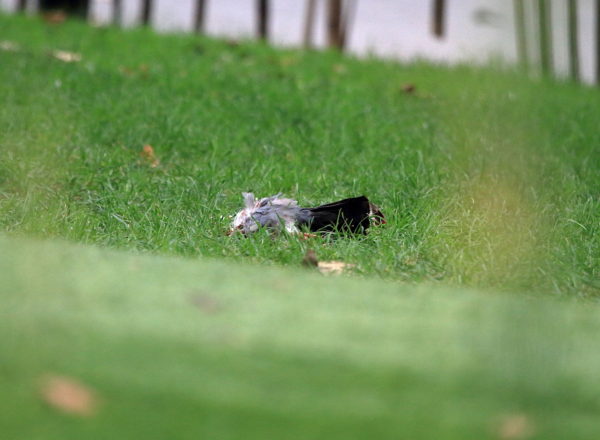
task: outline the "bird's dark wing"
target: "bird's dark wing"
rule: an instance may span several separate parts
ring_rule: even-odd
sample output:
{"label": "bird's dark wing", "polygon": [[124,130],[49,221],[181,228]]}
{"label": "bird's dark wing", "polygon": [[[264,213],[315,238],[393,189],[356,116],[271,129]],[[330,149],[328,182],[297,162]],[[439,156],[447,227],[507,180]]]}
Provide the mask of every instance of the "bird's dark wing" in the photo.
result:
{"label": "bird's dark wing", "polygon": [[355,233],[359,232],[363,233],[369,228],[370,222],[369,218],[370,208],[369,200],[364,196],[350,198],[312,208],[306,208],[310,215],[308,226],[311,231],[326,231],[337,230]]}

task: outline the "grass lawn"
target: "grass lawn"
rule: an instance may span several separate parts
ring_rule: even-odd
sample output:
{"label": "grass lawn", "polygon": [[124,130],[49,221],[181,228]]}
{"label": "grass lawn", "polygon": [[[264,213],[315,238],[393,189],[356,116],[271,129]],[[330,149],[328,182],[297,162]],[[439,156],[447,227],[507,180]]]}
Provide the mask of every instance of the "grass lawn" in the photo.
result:
{"label": "grass lawn", "polygon": [[[11,234],[25,234],[176,255],[217,257],[268,264],[297,264],[308,247],[316,249],[318,257],[356,263],[355,273],[397,280],[587,297],[597,297],[600,291],[600,152],[600,90],[573,85],[530,80],[520,75],[463,66],[448,69],[422,64],[404,66],[379,60],[359,60],[330,53],[278,50],[256,43],[215,41],[192,36],[159,36],[143,29],[125,31],[88,27],[75,21],[53,26],[31,18],[0,16],[0,39],[18,44],[19,51],[0,50],[0,229]],[[281,192],[309,206],[363,193],[380,205],[389,218],[389,226],[360,239],[318,239],[307,243],[291,238],[272,240],[264,233],[246,240],[224,236],[230,216],[241,207],[241,191],[254,191],[259,197]],[[55,49],[81,53],[81,62],[64,63],[51,55]],[[161,165],[153,167],[139,156],[144,144],[152,145]],[[402,93],[404,84],[415,84],[415,94]]]}
{"label": "grass lawn", "polygon": [[[0,271],[2,275],[0,321],[0,424],[3,439],[226,439],[305,438],[350,439],[591,439],[600,436],[600,363],[598,310],[595,305],[503,294],[488,295],[462,289],[404,286],[391,281],[323,277],[299,269],[267,268],[217,261],[199,261],[170,257],[136,255],[88,246],[0,237]],[[66,414],[61,404],[45,402],[45,383],[53,376],[64,377],[95,394],[88,415]]]}
{"label": "grass lawn", "polygon": [[[600,281],[600,90],[527,78],[518,73],[465,66],[446,68],[420,63],[405,65],[379,60],[358,60],[337,54],[275,49],[258,43],[218,41],[194,36],[159,36],[146,29],[123,30],[89,27],[81,23],[46,24],[35,18],[0,15],[0,414],[0,437],[8,439],[320,438],[493,439],[587,439],[600,437],[600,350],[598,346]],[[361,237],[321,237],[305,241],[286,235],[273,238],[263,231],[249,238],[224,236],[231,215],[240,208],[242,190],[263,196],[281,192],[309,206],[363,193],[382,207],[389,224]],[[313,249],[321,260],[339,260],[356,265],[350,276],[328,278],[299,266],[306,249]],[[56,49],[81,54],[80,62],[57,60]],[[152,145],[158,162],[140,155],[145,145]],[[408,83],[416,87],[414,94],[402,91]]]}

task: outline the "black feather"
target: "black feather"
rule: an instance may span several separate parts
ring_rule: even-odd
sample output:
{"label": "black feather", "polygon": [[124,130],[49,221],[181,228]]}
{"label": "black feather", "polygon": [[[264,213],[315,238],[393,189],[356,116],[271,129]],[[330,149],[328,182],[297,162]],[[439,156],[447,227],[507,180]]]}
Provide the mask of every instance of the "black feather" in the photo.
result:
{"label": "black feather", "polygon": [[311,231],[337,231],[357,233],[365,233],[370,225],[369,212],[370,214],[370,203],[366,196],[359,196],[361,197],[350,198],[312,208],[307,208],[309,215],[309,219],[307,225]]}

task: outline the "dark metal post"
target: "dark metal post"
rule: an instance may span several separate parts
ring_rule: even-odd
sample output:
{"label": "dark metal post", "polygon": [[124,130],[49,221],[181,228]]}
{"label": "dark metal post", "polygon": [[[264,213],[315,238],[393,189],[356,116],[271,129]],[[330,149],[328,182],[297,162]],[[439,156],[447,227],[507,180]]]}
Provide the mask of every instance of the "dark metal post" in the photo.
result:
{"label": "dark metal post", "polygon": [[268,38],[268,32],[269,10],[269,4],[268,0],[258,0],[258,5],[257,3],[258,11],[257,17],[258,21],[258,35],[260,39],[267,40]]}
{"label": "dark metal post", "polygon": [[356,0],[348,0],[345,2],[345,6],[342,11],[341,32],[340,36],[342,48],[346,47],[348,36],[350,32],[349,30],[355,13],[356,7]]}
{"label": "dark metal post", "polygon": [[328,6],[327,29],[328,43],[329,47],[335,47],[333,48],[343,49],[343,43],[341,35],[342,15],[342,0],[328,0]]}
{"label": "dark metal post", "polygon": [[600,86],[600,0],[597,0],[596,3],[596,83]]}
{"label": "dark metal post", "polygon": [[113,0],[112,4],[113,8],[113,15],[112,19],[113,25],[117,26],[121,26],[122,24],[122,1],[120,0]]}
{"label": "dark metal post", "polygon": [[27,7],[27,0],[19,0],[17,4],[17,10],[20,11],[25,11]]}
{"label": "dark metal post", "polygon": [[316,0],[308,0],[306,10],[304,27],[303,44],[306,49],[312,47],[312,41],[314,26],[315,13],[316,7]]}
{"label": "dark metal post", "polygon": [[525,15],[524,0],[514,0],[515,36],[516,41],[517,57],[519,63],[523,68],[527,68],[527,43],[526,34]]}
{"label": "dark metal post", "polygon": [[196,32],[200,33],[204,32],[205,10],[206,4],[206,0],[197,0],[196,3],[195,19],[194,24],[194,28]]}
{"label": "dark metal post", "polygon": [[152,0],[143,0],[142,3],[141,18],[141,22],[144,26],[149,24],[151,19],[152,10],[153,2]]}
{"label": "dark metal post", "polygon": [[579,71],[579,60],[578,35],[577,0],[568,0],[568,46],[569,52],[570,74],[572,80],[578,81],[580,76]]}
{"label": "dark metal post", "polygon": [[547,75],[552,73],[552,48],[551,17],[551,4],[546,0],[538,0],[537,4],[538,8],[539,31],[540,49],[540,61],[542,74]]}
{"label": "dark metal post", "polygon": [[433,7],[433,15],[432,30],[434,35],[438,38],[443,38],[445,33],[445,14],[446,4],[445,0],[434,0]]}

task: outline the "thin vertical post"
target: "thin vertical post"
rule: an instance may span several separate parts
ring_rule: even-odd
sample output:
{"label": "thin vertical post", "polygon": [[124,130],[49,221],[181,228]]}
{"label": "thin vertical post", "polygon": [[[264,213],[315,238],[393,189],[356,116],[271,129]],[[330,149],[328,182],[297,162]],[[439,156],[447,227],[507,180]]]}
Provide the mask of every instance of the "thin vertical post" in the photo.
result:
{"label": "thin vertical post", "polygon": [[329,0],[328,5],[327,30],[328,43],[329,47],[340,49],[343,49],[343,42],[341,37],[342,7],[342,0]]}
{"label": "thin vertical post", "polygon": [[552,73],[552,44],[551,39],[552,35],[551,30],[551,14],[550,3],[545,0],[538,0],[537,4],[538,8],[539,35],[541,71],[543,75],[548,75]]}
{"label": "thin vertical post", "polygon": [[268,40],[268,34],[269,28],[268,30],[269,12],[269,4],[268,0],[258,0],[257,6],[258,10],[257,9],[258,29],[258,35],[260,39],[264,40]]}
{"label": "thin vertical post", "polygon": [[347,44],[348,36],[350,32],[349,30],[355,13],[356,7],[356,0],[348,0],[345,2],[345,6],[342,11],[341,26],[341,36],[340,34],[342,48],[345,48]]}
{"label": "thin vertical post", "polygon": [[121,26],[122,24],[122,1],[120,0],[113,0],[112,4],[113,8],[113,14],[112,21],[114,26]]}
{"label": "thin vertical post", "polygon": [[205,22],[206,4],[206,0],[196,0],[196,6],[194,24],[194,30],[198,33],[204,32]]}
{"label": "thin vertical post", "polygon": [[527,61],[528,59],[527,52],[526,25],[525,24],[525,13],[524,0],[514,0],[515,36],[518,62],[523,68],[527,68]]}
{"label": "thin vertical post", "polygon": [[142,3],[141,17],[141,21],[142,25],[146,26],[150,23],[153,5],[153,0],[143,0]]}
{"label": "thin vertical post", "polygon": [[445,33],[445,16],[446,4],[445,0],[434,0],[433,5],[433,12],[432,31],[434,35],[438,38],[443,38]]}
{"label": "thin vertical post", "polygon": [[25,11],[27,7],[27,0],[19,0],[17,4],[17,10],[20,11]]}
{"label": "thin vertical post", "polygon": [[577,0],[568,0],[568,44],[569,54],[570,76],[573,81],[578,81],[580,76],[579,69],[579,60],[578,35]]}
{"label": "thin vertical post", "polygon": [[600,86],[600,0],[597,0],[596,3],[596,83]]}
{"label": "thin vertical post", "polygon": [[316,6],[316,0],[308,0],[307,3],[305,18],[304,27],[303,41],[303,45],[306,49],[312,47],[312,39],[314,32],[314,26]]}

